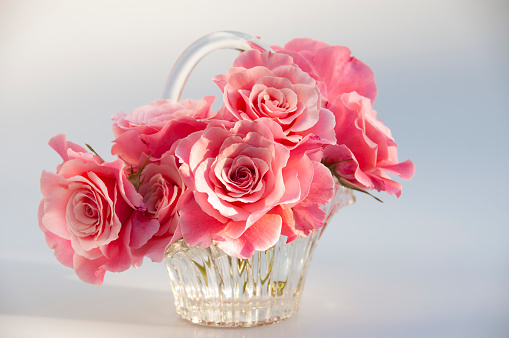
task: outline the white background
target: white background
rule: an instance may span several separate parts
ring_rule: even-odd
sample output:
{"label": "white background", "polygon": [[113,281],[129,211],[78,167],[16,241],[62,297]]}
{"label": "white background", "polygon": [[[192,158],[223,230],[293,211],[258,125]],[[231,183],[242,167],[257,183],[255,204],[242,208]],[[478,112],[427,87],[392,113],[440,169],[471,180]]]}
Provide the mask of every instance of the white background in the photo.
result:
{"label": "white background", "polygon": [[[0,248],[0,336],[5,337],[158,337],[183,336],[206,337],[441,337],[509,337],[509,178],[509,121],[507,103],[509,84],[509,6],[507,1],[442,0],[410,1],[312,1],[300,6],[297,1],[103,1],[1,1],[0,6],[0,100],[1,128],[0,201],[1,223]],[[373,69],[380,92],[374,106],[399,143],[400,160],[413,159],[417,169],[413,181],[405,182],[401,199],[380,194],[384,204],[359,194],[356,204],[339,212],[322,237],[311,267],[301,310],[296,316],[277,325],[251,329],[233,330],[201,328],[179,319],[174,311],[164,264],[145,262],[142,267],[119,274],[107,273],[103,287],[90,286],[75,278],[73,271],[58,264],[38,228],[36,212],[40,198],[39,181],[41,169],[53,170],[61,160],[46,143],[53,135],[64,132],[73,143],[91,143],[99,153],[108,158],[112,138],[110,116],[118,110],[128,111],[159,98],[174,60],[193,40],[216,30],[237,30],[261,37],[267,43],[281,45],[295,37],[309,37],[335,45],[344,45]],[[218,92],[210,77],[226,71],[237,53],[223,50],[206,58],[195,70],[182,97],[195,98]]]}

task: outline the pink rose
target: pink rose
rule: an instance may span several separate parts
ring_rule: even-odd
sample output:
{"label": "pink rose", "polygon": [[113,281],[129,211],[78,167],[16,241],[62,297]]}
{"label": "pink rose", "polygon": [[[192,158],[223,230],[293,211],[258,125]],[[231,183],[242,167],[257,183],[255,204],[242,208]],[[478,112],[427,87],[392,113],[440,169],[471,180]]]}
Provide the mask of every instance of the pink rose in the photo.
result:
{"label": "pink rose", "polygon": [[131,266],[131,255],[129,247],[130,232],[129,219],[134,209],[138,208],[142,202],[142,198],[124,174],[122,161],[104,162],[98,157],[88,153],[81,147],[65,140],[65,135],[58,135],[50,140],[50,144],[62,157],[64,161],[59,167],[56,174],[43,171],[41,178],[41,190],[44,196],[39,207],[39,226],[44,233],[48,244],[55,251],[55,255],[61,263],[74,269],[79,278],[89,283],[101,284],[106,271],[120,272]]}
{"label": "pink rose", "polygon": [[290,158],[284,171],[284,175],[287,183],[287,187],[298,187],[301,189],[300,198],[291,202],[278,205],[272,212],[278,214],[282,217],[282,227],[281,234],[288,237],[287,242],[291,242],[298,237],[305,237],[315,230],[323,226],[326,217],[326,213],[321,207],[326,205],[330,201],[334,194],[334,182],[330,170],[321,163],[323,156],[323,151],[320,149],[316,149],[312,141],[302,143],[296,148],[291,151]]}
{"label": "pink rose", "polygon": [[323,96],[330,101],[334,101],[344,93],[356,91],[358,93],[368,98],[373,102],[376,98],[377,90],[372,70],[365,64],[352,56],[350,51],[347,47],[341,46],[331,46],[322,42],[317,41],[310,39],[294,39],[287,43],[283,48],[276,46],[271,46],[276,52],[286,54],[292,57],[295,64],[317,81]]}
{"label": "pink rose", "polygon": [[[291,157],[291,151],[275,141],[271,128],[277,129],[278,125],[269,119],[263,121],[239,121],[232,127],[207,127],[204,131],[195,133],[180,142],[176,149],[176,154],[182,162],[180,169],[184,182],[189,188],[182,196],[179,205],[180,218],[182,235],[189,245],[209,246],[213,241],[228,254],[240,258],[249,258],[255,250],[265,250],[275,244],[279,237],[283,226],[296,228],[294,224],[282,224],[291,218],[275,207],[285,205],[285,212],[293,213],[293,209],[299,202],[303,202],[310,193],[315,171],[312,158],[319,161],[322,155],[311,142],[301,143],[299,147],[294,149],[295,156]],[[317,219],[323,216],[318,205],[310,206],[317,200],[310,198],[307,210],[304,202],[301,215],[317,213]],[[332,178],[324,166],[325,178],[329,177],[331,181],[324,184],[333,186]],[[316,184],[316,187],[327,189],[324,185]],[[296,225],[299,229],[307,227]],[[288,230],[293,236],[295,232]]]}
{"label": "pink rose", "polygon": [[208,120],[214,115],[210,108],[214,98],[209,96],[201,100],[186,100],[179,102],[175,102],[168,100],[159,100],[133,110],[129,115],[119,112],[112,117],[113,123],[113,132],[116,138],[111,151],[113,155],[117,155],[129,165],[136,166],[143,154],[158,159],[162,157],[164,153],[171,150],[175,142],[198,130],[204,130]]}
{"label": "pink rose", "polygon": [[145,209],[135,212],[132,219],[132,228],[130,245],[133,256],[134,266],[140,266],[144,255],[155,261],[160,262],[164,257],[167,247],[172,243],[181,238],[179,223],[179,218],[176,207],[177,203],[185,188],[181,179],[175,160],[174,156],[164,156],[159,163],[149,163],[142,171],[142,179],[143,183],[140,185],[139,192],[143,197]]}
{"label": "pink rose", "polygon": [[343,183],[364,190],[376,189],[378,191],[386,191],[391,194],[401,195],[401,184],[390,179],[387,173],[395,174],[407,180],[411,179],[415,170],[413,163],[409,160],[398,164],[397,151],[397,145],[392,137],[389,129],[381,121],[376,119],[376,112],[372,109],[370,99],[353,92],[343,95],[331,104],[331,109],[336,117],[336,125],[335,130],[338,137],[338,145],[325,147],[324,159],[333,169]]}
{"label": "pink rose", "polygon": [[[283,138],[281,142],[291,147],[296,146],[306,135],[315,135],[320,137],[324,143],[335,144],[335,138],[329,127],[334,124],[334,118],[330,111],[322,107],[320,91],[316,85],[316,81],[298,67],[288,55],[268,52],[263,53],[256,50],[251,50],[241,53],[234,63],[234,67],[227,71],[225,75],[216,76],[214,80],[223,91],[224,109],[231,114],[233,120],[246,120],[255,121],[259,119],[269,119],[279,124],[283,131]],[[222,116],[228,116],[224,111]]]}
{"label": "pink rose", "polygon": [[127,115],[122,112],[118,112],[112,116],[113,124],[113,131],[115,138],[130,130],[134,130],[140,135],[150,135],[159,131],[170,121],[177,117],[186,116],[198,119],[204,119],[212,117],[213,114],[210,108],[215,98],[212,96],[207,96],[200,100],[185,100],[177,102],[160,99],[143,106],[137,108]]}

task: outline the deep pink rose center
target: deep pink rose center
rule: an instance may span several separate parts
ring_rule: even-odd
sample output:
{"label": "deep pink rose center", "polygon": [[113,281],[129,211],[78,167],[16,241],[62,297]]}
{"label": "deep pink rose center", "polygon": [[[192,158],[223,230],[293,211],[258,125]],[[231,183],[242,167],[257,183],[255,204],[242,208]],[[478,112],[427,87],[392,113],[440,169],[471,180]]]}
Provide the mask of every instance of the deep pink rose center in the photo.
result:
{"label": "deep pink rose center", "polygon": [[103,198],[99,193],[87,185],[82,185],[80,188],[75,190],[68,202],[67,208],[68,230],[77,237],[83,237],[94,236],[97,238],[103,233],[105,220],[103,217],[107,218],[110,213],[107,203],[104,203]]}
{"label": "deep pink rose center", "polygon": [[177,199],[180,194],[180,188],[175,185],[168,183],[161,174],[156,174],[158,175],[154,175],[150,181],[150,189],[145,193],[144,201],[147,207],[147,211],[153,214],[157,214],[161,209],[166,208],[176,203]]}

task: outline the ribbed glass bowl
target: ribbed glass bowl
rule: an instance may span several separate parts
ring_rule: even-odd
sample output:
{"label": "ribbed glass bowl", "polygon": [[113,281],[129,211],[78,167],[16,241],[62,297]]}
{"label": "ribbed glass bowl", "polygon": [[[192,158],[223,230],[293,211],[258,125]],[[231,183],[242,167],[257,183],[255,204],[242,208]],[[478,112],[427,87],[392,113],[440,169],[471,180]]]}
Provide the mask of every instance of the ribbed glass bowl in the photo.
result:
{"label": "ribbed glass bowl", "polygon": [[314,250],[325,227],[334,213],[342,207],[351,204],[355,201],[352,191],[337,184],[334,198],[326,207],[327,217],[324,225],[305,238],[299,238],[287,244],[284,235],[274,246],[263,252],[257,251],[250,259],[238,259],[230,256],[214,245],[206,248],[188,246],[184,240],[180,240],[170,246],[166,252],[165,261],[169,274],[177,313],[185,319],[198,324],[225,327],[245,327],[262,325],[279,322],[298,312],[309,266]]}

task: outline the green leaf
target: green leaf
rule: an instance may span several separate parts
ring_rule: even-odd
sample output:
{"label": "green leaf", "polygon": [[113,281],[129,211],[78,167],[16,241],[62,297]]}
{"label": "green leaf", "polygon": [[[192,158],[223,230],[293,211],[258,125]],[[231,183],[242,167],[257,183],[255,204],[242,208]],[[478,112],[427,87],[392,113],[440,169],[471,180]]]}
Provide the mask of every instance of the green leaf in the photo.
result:
{"label": "green leaf", "polygon": [[85,144],[89,150],[97,156],[104,162],[104,161],[100,155],[88,144]]}
{"label": "green leaf", "polygon": [[131,165],[130,173],[128,179],[135,187],[137,191],[139,188],[143,183],[144,181],[144,176],[143,178],[141,177],[142,173],[149,161],[152,155],[150,154],[147,158],[143,165],[140,167],[136,173],[135,174],[133,168]]}
{"label": "green leaf", "polygon": [[377,197],[373,195],[367,191],[354,186],[348,183],[341,178],[338,174],[334,173],[333,173],[334,175],[338,180],[340,184],[344,186],[353,190],[361,192],[366,194],[372,197],[378,201],[382,203],[383,203],[383,201]]}

